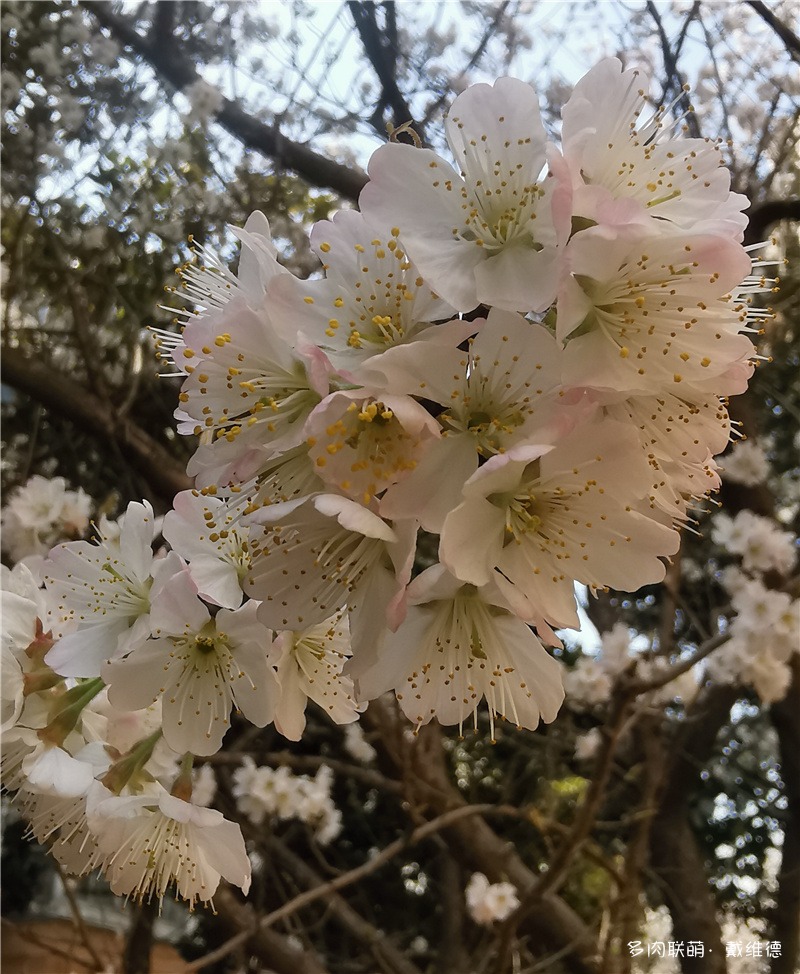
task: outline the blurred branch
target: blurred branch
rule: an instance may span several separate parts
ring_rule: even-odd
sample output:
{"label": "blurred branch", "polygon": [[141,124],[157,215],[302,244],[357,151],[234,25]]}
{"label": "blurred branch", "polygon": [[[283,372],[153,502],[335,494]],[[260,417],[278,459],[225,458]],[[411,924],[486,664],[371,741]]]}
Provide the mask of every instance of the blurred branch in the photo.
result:
{"label": "blurred branch", "polygon": [[[372,701],[362,719],[379,731],[375,743],[402,774],[407,791],[408,812],[427,805],[432,812],[470,808],[452,780],[446,764],[439,725],[425,725],[411,744],[404,735],[402,721],[384,698]],[[535,883],[537,876],[523,861],[513,844],[505,840],[481,817],[454,820],[443,836],[455,857],[473,869],[483,872],[492,883],[509,881],[522,891]],[[574,974],[597,974],[595,936],[571,907],[552,892],[542,895],[535,911],[525,918],[522,930],[534,944],[552,947],[563,953],[563,966]],[[491,806],[494,812],[503,806]]]}
{"label": "blurred branch", "polygon": [[169,451],[128,418],[119,418],[108,404],[65,375],[57,373],[47,363],[29,358],[18,349],[6,348],[3,354],[3,382],[23,393],[52,411],[61,418],[69,420],[90,434],[115,443],[132,465],[144,477],[158,497],[170,504],[175,494],[190,487],[191,483],[181,464],[177,463]]}
{"label": "blurred branch", "polygon": [[[312,185],[331,188],[346,199],[356,200],[368,177],[360,169],[344,166],[318,153],[306,146],[286,138],[276,126],[270,126],[244,111],[237,102],[225,99],[215,118],[226,130],[249,148],[259,151],[282,166],[292,170]],[[98,0],[83,0],[82,6],[94,15],[99,23],[110,30],[118,42],[129,48],[151,66],[161,80],[167,82],[179,91],[198,81],[200,77],[191,60],[181,54],[177,41],[173,37],[168,45],[140,34],[129,20],[116,14],[109,3]]]}
{"label": "blurred branch", "polygon": [[400,838],[387,846],[360,866],[356,867],[293,898],[235,935],[215,950],[189,964],[185,969],[186,973],[202,970],[224,957],[262,931],[310,904],[338,890],[354,884],[374,872],[405,849],[416,844],[461,819],[485,814],[516,815],[518,810],[495,805],[464,805],[447,812],[417,828],[407,837]]}
{"label": "blurred branch", "polygon": [[658,9],[652,0],[648,0],[646,7],[656,25],[662,52],[662,56],[667,74],[662,100],[666,101],[666,95],[671,87],[682,93],[678,99],[678,103],[685,114],[685,121],[690,135],[694,138],[701,138],[699,123],[689,101],[688,94],[684,88],[685,80],[678,68],[677,61],[688,26],[698,13],[700,8],[700,3],[696,0],[688,14],[682,29],[679,44],[673,50],[665,31]]}
{"label": "blurred branch", "polygon": [[151,956],[153,940],[153,925],[158,909],[158,903],[155,899],[136,904],[133,913],[132,921],[126,936],[122,960],[122,974],[150,974],[151,966]]}
{"label": "blurred branch", "polygon": [[[248,936],[239,938],[231,950],[246,942],[248,951],[258,957],[267,969],[275,974],[328,974],[328,970],[317,955],[311,950],[298,949],[287,937],[267,928],[260,928],[253,908],[239,901],[229,887],[221,885],[214,896],[215,911],[223,928],[228,932],[245,930]],[[181,968],[186,972],[201,969],[214,952]],[[226,956],[230,951],[226,950],[219,956]],[[224,947],[232,941],[227,941]]]}
{"label": "blurred branch", "polygon": [[93,971],[103,972],[106,968],[107,964],[96,951],[91,939],[69,878],[64,871],[60,863],[56,861],[55,866],[77,930],[82,944],[94,965]]}
{"label": "blurred branch", "polygon": [[513,934],[519,925],[536,910],[546,894],[555,892],[563,883],[568,868],[589,836],[602,802],[610,778],[617,746],[628,724],[635,693],[629,685],[620,684],[614,697],[589,787],[572,824],[550,863],[546,873],[522,890],[519,906],[505,922],[499,950],[496,970],[499,974],[506,969]]}
{"label": "blurred branch", "polygon": [[775,904],[771,917],[774,938],[782,943],[781,956],[772,959],[771,974],[794,974],[800,964],[800,657],[795,655],[790,665],[793,671],[793,682],[785,698],[771,707],[771,718],[779,739],[781,772],[788,804],[782,826],[784,838]]}
{"label": "blurred branch", "polygon": [[[390,974],[420,974],[419,968],[404,956],[389,940],[384,932],[375,927],[350,906],[344,898],[337,893],[331,892],[326,896],[324,904],[326,910],[348,931],[364,943],[381,967]],[[264,838],[266,848],[303,886],[313,889],[323,884],[323,879],[281,840],[273,835]]]}
{"label": "blurred branch", "polygon": [[[494,16],[484,32],[474,52],[461,73],[465,75],[477,65],[482,57],[491,38],[495,34],[497,27],[510,5],[510,0],[504,0],[495,7]],[[451,96],[451,92],[445,90],[428,109],[422,122],[423,127],[429,122]]]}
{"label": "blurred branch", "polygon": [[[348,0],[347,4],[362,43],[365,53],[381,84],[381,94],[376,110],[371,119],[371,123],[380,136],[385,138],[386,132],[383,122],[383,108],[390,107],[393,116],[392,121],[395,127],[411,121],[422,142],[426,142],[423,123],[414,122],[412,111],[397,84],[396,71],[397,50],[392,45],[391,33],[381,29],[377,23],[377,3],[363,3],[358,0]],[[394,3],[389,2],[384,5],[387,19],[387,27],[394,22]],[[393,33],[395,44],[397,37],[396,25]]]}
{"label": "blurred branch", "polygon": [[726,965],[715,903],[709,888],[704,858],[690,824],[690,801],[696,788],[699,772],[712,755],[719,730],[725,723],[738,696],[738,689],[731,686],[712,686],[698,697],[673,741],[667,741],[665,772],[650,835],[650,861],[661,882],[665,901],[673,919],[673,938],[677,941],[701,941],[705,946],[704,957],[682,958],[683,970],[695,974],[726,974]]}
{"label": "blurred branch", "polygon": [[789,55],[800,65],[800,38],[760,0],[745,0],[773,30],[783,42]]}
{"label": "blurred branch", "polygon": [[765,202],[754,207],[749,212],[749,224],[745,233],[745,244],[756,243],[764,240],[770,228],[776,223],[782,220],[800,221],[800,199],[788,199]]}

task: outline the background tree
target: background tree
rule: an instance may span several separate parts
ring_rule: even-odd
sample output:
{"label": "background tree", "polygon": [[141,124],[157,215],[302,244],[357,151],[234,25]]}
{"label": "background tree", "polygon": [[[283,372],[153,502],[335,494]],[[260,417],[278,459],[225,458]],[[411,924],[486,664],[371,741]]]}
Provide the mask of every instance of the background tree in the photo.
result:
{"label": "background tree", "polygon": [[[769,473],[751,483],[728,478],[720,498],[727,515],[750,510],[798,534],[797,454],[798,384],[798,153],[800,96],[797,9],[787,3],[379,3],[8,3],[3,9],[3,488],[8,494],[34,474],[63,477],[112,512],[143,496],[163,511],[188,481],[183,470],[192,446],[173,432],[176,381],[159,377],[146,326],[175,327],[168,309],[185,303],[175,271],[199,247],[235,262],[234,227],[256,208],[267,213],[283,258],[298,274],[318,273],[305,236],[313,222],[357,201],[370,151],[407,121],[428,145],[443,147],[442,116],[455,94],[468,84],[507,73],[529,80],[541,94],[551,131],[568,87],[604,53],[646,67],[690,134],[722,139],[736,189],[751,199],[748,243],[774,236],[790,262],[759,350],[766,357],[748,393],[730,404],[742,432],[765,452]],[[485,726],[473,737],[426,726],[416,737],[390,700],[375,701],[362,718],[374,758],[321,718],[313,718],[301,743],[291,747],[273,730],[240,732],[213,761],[219,808],[242,821],[259,866],[248,905],[227,889],[215,900],[219,916],[199,916],[180,945],[199,970],[386,971],[545,971],[622,974],[646,962],[660,974],[668,959],[632,957],[627,943],[654,939],[653,917],[668,914],[676,942],[704,942],[705,953],[668,961],[701,974],[757,970],[726,954],[726,941],[780,941],[781,956],[748,959],[774,974],[792,974],[800,951],[800,659],[792,658],[793,682],[779,698],[694,664],[719,656],[730,633],[731,597],[720,572],[741,559],[714,540],[710,514],[698,512],[699,534],[689,533],[665,583],[630,596],[610,592],[587,600],[587,634],[565,642],[573,690],[556,724],[533,733],[503,728],[492,746]],[[343,832],[325,847],[302,820],[251,825],[237,804],[235,773],[245,759],[307,775],[330,766]],[[505,921],[483,929],[470,919],[463,892],[473,872],[515,885],[521,904]],[[145,970],[149,927],[146,911],[131,928],[125,970]],[[766,585],[799,597],[796,569],[768,572]],[[626,667],[603,669],[614,639],[635,647]]]}

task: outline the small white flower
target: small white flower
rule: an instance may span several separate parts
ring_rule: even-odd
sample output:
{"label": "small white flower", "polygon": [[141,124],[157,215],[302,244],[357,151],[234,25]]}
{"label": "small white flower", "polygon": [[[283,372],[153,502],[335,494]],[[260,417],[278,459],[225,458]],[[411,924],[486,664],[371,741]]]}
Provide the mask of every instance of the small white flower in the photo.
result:
{"label": "small white flower", "polygon": [[183,94],[188,100],[190,109],[188,116],[189,121],[198,121],[202,123],[214,117],[223,105],[225,100],[222,93],[203,79],[199,78],[190,85],[183,89]]}
{"label": "small white flower", "polygon": [[516,887],[512,883],[505,882],[490,884],[483,873],[473,873],[466,888],[466,902],[470,915],[475,922],[482,925],[490,925],[494,922],[505,920],[519,904],[519,900]]}
{"label": "small white flower", "polygon": [[721,460],[722,475],[724,480],[743,484],[747,486],[754,486],[765,481],[769,475],[770,471],[769,461],[762,446],[754,440],[743,440],[735,444],[732,448]]}
{"label": "small white flower", "polygon": [[584,734],[580,735],[576,738],[574,752],[576,760],[581,761],[589,761],[593,759],[602,741],[602,734],[599,728],[595,727]]}

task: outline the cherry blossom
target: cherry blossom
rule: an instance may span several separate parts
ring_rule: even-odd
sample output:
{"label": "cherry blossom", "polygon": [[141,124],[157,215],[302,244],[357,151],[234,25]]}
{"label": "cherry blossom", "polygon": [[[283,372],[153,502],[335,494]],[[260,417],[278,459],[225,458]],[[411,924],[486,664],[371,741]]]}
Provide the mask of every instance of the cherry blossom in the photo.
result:
{"label": "cherry blossom", "polygon": [[103,870],[114,892],[143,900],[156,896],[160,901],[173,883],[178,894],[192,906],[198,901],[210,903],[221,878],[241,887],[246,895],[249,888],[251,870],[240,829],[235,823],[227,821],[220,812],[190,803],[171,795],[158,785],[150,793],[136,796],[116,796],[110,793],[96,802],[89,815],[89,824],[104,857]]}
{"label": "cherry blossom", "polygon": [[617,58],[607,58],[597,64],[577,83],[562,112],[563,155],[572,177],[574,215],[621,230],[632,225],[646,227],[651,234],[676,228],[740,236],[747,222],[741,211],[749,204],[745,197],[730,192],[730,172],[720,165],[719,147],[709,140],[672,137],[663,113],[656,113],[640,123],[650,83],[639,69],[625,69]]}
{"label": "cherry blossom", "polygon": [[[480,84],[470,87],[453,102],[446,123],[447,140],[461,173],[435,152],[395,143],[382,147],[373,154],[369,168],[370,181],[361,194],[360,205],[369,218],[397,227],[411,258],[439,295],[460,311],[468,311],[483,303],[513,311],[544,311],[554,300],[561,246],[567,239],[570,215],[570,186],[544,173],[549,152],[536,96],[530,85],[505,77],[492,85]],[[555,149],[550,148],[550,159],[557,162]]]}
{"label": "cherry blossom", "polygon": [[256,619],[257,605],[251,602],[234,611],[222,608],[213,618],[196,594],[196,590],[187,572],[183,571],[174,576],[162,591],[152,610],[153,637],[123,657],[108,662],[103,671],[109,686],[109,700],[114,706],[133,711],[146,707],[161,698],[163,728],[166,741],[176,751],[205,755],[217,752],[228,728],[230,711],[235,706],[256,726],[265,726],[272,718],[277,696],[277,683],[266,659],[270,635]]}

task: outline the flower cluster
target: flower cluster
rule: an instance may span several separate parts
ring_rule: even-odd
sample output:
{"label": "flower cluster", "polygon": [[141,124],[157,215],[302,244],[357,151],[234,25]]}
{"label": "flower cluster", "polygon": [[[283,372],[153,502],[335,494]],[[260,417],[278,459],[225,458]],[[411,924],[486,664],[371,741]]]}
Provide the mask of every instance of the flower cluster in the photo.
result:
{"label": "flower cluster", "polygon": [[792,533],[781,529],[773,519],[743,509],[733,519],[722,512],[715,514],[712,527],[712,539],[738,560],[723,569],[720,576],[723,585],[730,595],[734,616],[730,624],[730,639],[707,662],[707,674],[721,683],[743,683],[751,686],[764,703],[773,703],[784,698],[791,683],[790,658],[798,651],[797,634],[800,629],[800,600],[764,583],[764,573],[772,573],[778,577],[788,575],[797,563],[797,539]]}
{"label": "flower cluster", "polygon": [[[477,707],[527,729],[554,719],[564,697],[561,666],[547,651],[557,628],[578,626],[574,584],[630,590],[661,581],[694,505],[719,484],[714,457],[726,447],[731,429],[722,397],[743,391],[754,365],[748,293],[760,286],[741,241],[746,200],[732,193],[715,144],[676,135],[663,111],[643,119],[647,84],[612,58],[590,71],[564,105],[561,148],[548,141],[533,88],[512,78],[467,89],[456,99],[446,123],[452,162],[430,150],[393,142],[374,153],[359,212],[345,211],[315,226],[310,239],[324,276],[301,281],[279,263],[266,218],[255,212],[237,234],[243,249],[237,275],[205,249],[182,270],[184,290],[193,303],[180,336],[162,335],[162,349],[184,376],[177,416],[179,432],[200,437],[188,469],[196,488],[179,495],[163,522],[164,551],[150,505],[133,503],[117,523],[101,518],[95,539],[55,547],[42,570],[47,593],[23,595],[22,630],[3,658],[12,674],[2,716],[12,735],[4,754],[4,780],[27,796],[33,831],[65,846],[64,863],[77,872],[100,865],[118,892],[162,896],[170,882],[191,902],[210,899],[221,876],[246,887],[250,873],[241,833],[216,812],[191,801],[191,759],[219,750],[234,713],[296,741],[304,731],[309,698],[339,724],[350,724],[369,701],[389,690],[413,724],[477,722]],[[325,842],[339,827],[323,772],[312,782],[244,764],[236,774],[240,801],[249,817],[301,815]],[[412,578],[420,533],[438,546],[438,561]],[[108,735],[121,721],[129,731],[124,747]]]}
{"label": "flower cluster", "polygon": [[34,475],[25,484],[12,492],[0,515],[2,523],[2,548],[14,563],[44,555],[58,542],[83,536],[89,526],[89,516],[93,506],[92,499],[82,490],[68,490],[64,479],[60,477],[50,478]]}
{"label": "flower cluster", "polygon": [[341,828],[341,813],[334,803],[331,794],[333,775],[329,767],[322,765],[313,778],[305,775],[295,775],[286,767],[273,768],[257,765],[247,756],[233,774],[233,793],[240,811],[255,825],[260,825],[267,819],[283,820],[298,819],[312,827],[316,840],[324,846],[339,835]]}

